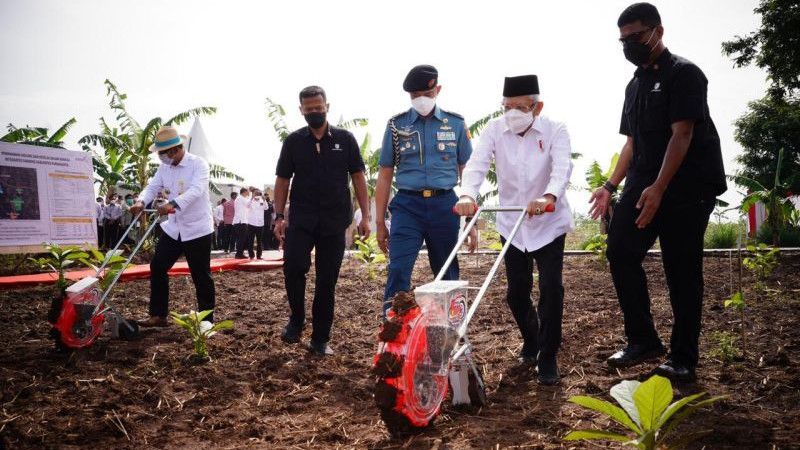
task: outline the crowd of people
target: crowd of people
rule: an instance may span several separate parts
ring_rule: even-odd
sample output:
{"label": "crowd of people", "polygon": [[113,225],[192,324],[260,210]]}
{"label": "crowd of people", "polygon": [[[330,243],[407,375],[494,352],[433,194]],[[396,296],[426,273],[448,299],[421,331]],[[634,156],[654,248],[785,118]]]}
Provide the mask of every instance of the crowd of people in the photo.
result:
{"label": "crowd of people", "polygon": [[[504,258],[507,280],[506,300],[522,339],[519,361],[536,366],[538,383],[549,385],[560,382],[557,355],[561,345],[564,293],[562,278],[565,236],[574,227],[566,191],[572,170],[570,135],[565,124],[544,116],[538,75],[506,76],[501,97],[503,116],[489,121],[475,149],[463,116],[437,105],[441,87],[437,68],[422,64],[409,70],[401,88],[409,95],[410,107],[389,119],[383,139],[375,195],[376,240],[389,261],[382,308],[375,304],[376,312],[386,311],[397,293],[411,290],[411,276],[422,245],[426,245],[431,278],[442,270],[446,281],[459,279],[458,261],[443,267],[459,236],[462,217],[475,214],[480,187],[494,163],[501,206],[522,205],[529,215],[515,235],[513,214],[497,213],[497,230],[509,249]],[[622,54],[637,68],[625,91],[619,133],[626,138],[616,168],[607,183],[592,193],[592,217],[607,217],[610,199],[624,179],[625,185],[610,221],[607,256],[622,313],[627,345],[606,360],[610,367],[629,367],[668,353],[654,326],[643,259],[658,237],[674,316],[669,353],[654,372],[681,381],[693,380],[697,364],[703,294],[702,241],[715,198],[726,190],[720,142],[707,105],[707,79],[695,64],[670,52],[663,43],[664,28],[656,7],[648,3],[636,3],[625,9],[617,21]],[[363,160],[353,134],[328,122],[329,102],[324,89],[310,85],[299,92],[299,110],[308,124],[286,137],[278,159],[273,203],[257,189],[243,189],[215,207],[213,218],[208,203],[208,163],[184,150],[185,138],[169,125],[159,130],[151,149],[162,161],[153,179],[128,209],[133,215],[163,192],[170,193],[157,210],[167,218],[152,261],[150,316],[141,326],[166,326],[169,269],[181,254],[186,256],[197,292],[199,310],[214,309],[215,293],[209,257],[213,243],[240,256],[258,257],[270,226],[284,256],[284,278],[290,315],[281,337],[288,344],[300,343],[306,322],[305,293],[312,252],[316,271],[309,350],[323,356],[335,352],[329,344],[334,316],[335,291],[345,247],[345,230],[352,224],[351,183],[361,212],[357,230],[362,237],[369,236],[371,218]],[[539,301],[532,303],[535,266],[538,270]],[[113,222],[121,213],[112,205],[104,216]],[[477,242],[474,228],[467,242],[472,251]],[[398,186],[395,196],[390,196],[393,182]]]}

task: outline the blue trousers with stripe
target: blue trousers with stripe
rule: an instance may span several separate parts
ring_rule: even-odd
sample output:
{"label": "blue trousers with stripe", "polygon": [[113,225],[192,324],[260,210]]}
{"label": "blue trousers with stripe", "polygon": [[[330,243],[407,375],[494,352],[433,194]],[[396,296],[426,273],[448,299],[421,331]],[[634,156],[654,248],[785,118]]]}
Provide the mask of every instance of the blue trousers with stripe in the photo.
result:
{"label": "blue trousers with stripe", "polygon": [[[389,254],[388,277],[384,295],[383,314],[391,307],[391,299],[397,292],[410,290],[412,271],[424,241],[427,247],[429,262],[432,274],[425,282],[431,281],[441,269],[457,241],[459,232],[460,218],[451,211],[457,200],[456,194],[452,191],[438,196],[426,198],[409,194],[399,193],[395,196],[389,206],[391,217],[391,226],[389,240]],[[456,258],[447,270],[443,280],[457,280],[459,276],[458,262]]]}

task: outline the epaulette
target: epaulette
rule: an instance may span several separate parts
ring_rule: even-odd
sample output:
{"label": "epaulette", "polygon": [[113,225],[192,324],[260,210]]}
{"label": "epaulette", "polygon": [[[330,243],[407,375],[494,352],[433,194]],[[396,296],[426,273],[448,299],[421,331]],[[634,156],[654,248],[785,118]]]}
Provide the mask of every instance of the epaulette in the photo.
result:
{"label": "epaulette", "polygon": [[402,116],[409,112],[407,111],[403,111],[393,116],[389,119],[390,121],[393,120],[397,119],[401,116]]}
{"label": "epaulette", "polygon": [[457,113],[442,109],[441,111],[448,114],[456,117],[462,120],[464,120],[464,117],[461,115]]}

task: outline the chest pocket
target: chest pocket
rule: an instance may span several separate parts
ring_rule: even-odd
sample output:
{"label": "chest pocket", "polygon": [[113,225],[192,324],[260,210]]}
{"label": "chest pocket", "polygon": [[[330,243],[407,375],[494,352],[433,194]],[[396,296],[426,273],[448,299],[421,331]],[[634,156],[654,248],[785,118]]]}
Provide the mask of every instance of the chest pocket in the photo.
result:
{"label": "chest pocket", "polygon": [[656,131],[670,128],[668,108],[668,95],[664,92],[650,92],[645,95],[642,111],[642,130],[647,131]]}

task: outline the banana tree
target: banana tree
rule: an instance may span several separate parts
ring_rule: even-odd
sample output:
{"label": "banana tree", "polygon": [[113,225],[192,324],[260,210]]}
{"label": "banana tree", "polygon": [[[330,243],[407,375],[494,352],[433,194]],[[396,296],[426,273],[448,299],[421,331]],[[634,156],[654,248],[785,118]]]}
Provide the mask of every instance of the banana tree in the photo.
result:
{"label": "banana tree", "polygon": [[128,164],[124,172],[127,184],[139,191],[145,187],[159,165],[152,162],[152,153],[148,150],[154,141],[156,133],[161,126],[168,125],[179,125],[196,116],[212,114],[216,112],[216,107],[200,107],[187,110],[177,114],[166,120],[156,117],[149,120],[144,127],[129,113],[126,107],[127,94],[121,93],[115,85],[109,80],[104,81],[109,99],[109,106],[115,114],[120,133],[127,137],[122,141],[127,144],[129,155]]}
{"label": "banana tree", "polygon": [[756,180],[740,175],[729,176],[736,184],[746,187],[748,191],[740,206],[740,211],[745,215],[756,203],[762,203],[766,206],[767,216],[765,222],[770,228],[772,235],[772,244],[778,247],[780,238],[780,230],[787,225],[795,208],[790,198],[790,187],[797,173],[787,182],[780,180],[780,174],[784,156],[784,148],[779,150],[773,186],[769,189]]}
{"label": "banana tree", "polygon": [[109,127],[103,118],[100,122],[102,132],[98,134],[90,134],[81,138],[79,142],[84,150],[92,155],[95,178],[95,182],[99,184],[99,195],[114,194],[116,187],[126,182],[125,172],[130,156],[129,146],[127,140],[128,136],[120,134],[118,129]]}
{"label": "banana tree", "polygon": [[72,126],[78,121],[73,117],[66,122],[52,134],[49,134],[48,128],[42,127],[32,127],[28,126],[20,128],[10,124],[7,127],[8,133],[0,138],[0,142],[9,142],[57,148],[63,148],[64,142],[66,135]]}
{"label": "banana tree", "polygon": [[218,180],[223,179],[234,180],[238,182],[244,182],[244,178],[235,173],[228,170],[224,167],[218,164],[210,163],[209,166],[210,171],[209,174],[209,190],[217,195],[223,195],[223,194],[218,185],[212,180]]}

